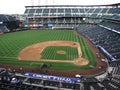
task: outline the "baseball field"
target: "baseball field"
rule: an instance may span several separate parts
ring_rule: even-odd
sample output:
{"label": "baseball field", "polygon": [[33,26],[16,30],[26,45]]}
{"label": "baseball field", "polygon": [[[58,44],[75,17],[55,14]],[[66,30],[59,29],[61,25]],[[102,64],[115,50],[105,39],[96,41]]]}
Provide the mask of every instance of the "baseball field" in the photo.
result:
{"label": "baseball field", "polygon": [[49,67],[49,69],[54,70],[87,70],[96,67],[97,65],[96,55],[95,54],[83,38],[73,30],[30,30],[26,31],[16,32],[0,35],[0,64],[7,64],[17,66],[36,67],[38,67],[39,68],[43,63],[47,65],[51,65],[51,67]]}

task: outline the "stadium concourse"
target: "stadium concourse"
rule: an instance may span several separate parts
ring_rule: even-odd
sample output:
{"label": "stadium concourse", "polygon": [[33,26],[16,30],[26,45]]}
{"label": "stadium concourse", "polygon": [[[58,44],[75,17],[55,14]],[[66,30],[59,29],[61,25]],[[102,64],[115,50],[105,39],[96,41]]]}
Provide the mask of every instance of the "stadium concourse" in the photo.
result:
{"label": "stadium concourse", "polygon": [[[66,5],[42,6],[26,6],[25,15],[26,19],[19,24],[20,27],[13,30],[13,28],[8,30],[7,25],[8,24],[4,24],[8,18],[6,20],[7,15],[0,15],[0,33],[4,34],[5,33],[7,32],[12,33],[12,31],[17,31],[17,30],[21,31],[31,29],[40,29],[38,30],[49,28],[50,30],[55,29],[55,30],[60,29],[72,29],[74,30],[83,37],[87,39],[95,46],[99,49],[99,53],[95,54],[99,57],[102,53],[107,58],[103,60],[107,63],[108,66],[107,69],[100,73],[95,75],[75,75],[78,77],[72,77],[53,76],[49,75],[41,74],[37,71],[33,72],[35,69],[30,68],[32,69],[30,71],[24,70],[28,68],[26,68],[23,70],[20,66],[15,68],[12,64],[12,66],[8,65],[0,65],[0,90],[119,90],[120,88],[120,3],[117,4],[107,5],[84,6]],[[12,21],[16,21],[15,19]]]}

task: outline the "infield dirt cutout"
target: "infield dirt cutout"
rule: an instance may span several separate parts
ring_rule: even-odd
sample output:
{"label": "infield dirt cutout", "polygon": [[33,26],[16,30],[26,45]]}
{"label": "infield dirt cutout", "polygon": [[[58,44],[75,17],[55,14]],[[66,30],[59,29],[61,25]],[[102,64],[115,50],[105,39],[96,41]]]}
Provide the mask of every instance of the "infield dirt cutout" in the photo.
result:
{"label": "infield dirt cutout", "polygon": [[[77,65],[86,65],[90,62],[84,58],[82,58],[82,54],[80,46],[78,42],[68,41],[46,41],[48,42],[43,42],[36,44],[34,44],[23,49],[19,54],[19,55],[18,59],[21,60],[29,60],[34,61],[32,60],[36,61],[40,61],[55,62],[69,62],[73,63]],[[80,58],[76,58],[73,60],[52,60],[46,59],[48,60],[41,59],[41,54],[43,50],[47,47],[49,46],[65,46],[74,47],[78,49],[78,57]],[[59,51],[55,52],[57,53],[60,54],[64,54],[67,53],[61,50]]]}

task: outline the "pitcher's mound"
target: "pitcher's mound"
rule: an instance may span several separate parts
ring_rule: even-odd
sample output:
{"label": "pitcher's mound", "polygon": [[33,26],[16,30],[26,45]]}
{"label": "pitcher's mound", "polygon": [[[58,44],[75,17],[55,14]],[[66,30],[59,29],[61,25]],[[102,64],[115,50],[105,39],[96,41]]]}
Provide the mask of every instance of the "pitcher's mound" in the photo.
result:
{"label": "pitcher's mound", "polygon": [[56,52],[59,54],[66,54],[66,52],[62,50],[60,50]]}

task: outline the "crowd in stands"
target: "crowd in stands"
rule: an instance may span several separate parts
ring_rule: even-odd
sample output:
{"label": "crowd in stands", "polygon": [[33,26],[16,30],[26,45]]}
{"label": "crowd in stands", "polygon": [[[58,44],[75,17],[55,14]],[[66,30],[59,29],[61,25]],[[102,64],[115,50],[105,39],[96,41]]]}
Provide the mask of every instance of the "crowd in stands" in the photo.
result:
{"label": "crowd in stands", "polygon": [[115,30],[119,32],[120,32],[120,23],[118,23],[107,21],[103,21],[105,22],[101,22],[100,24],[107,27]]}
{"label": "crowd in stands", "polygon": [[[118,4],[105,6],[104,5],[96,6],[92,5],[94,6],[82,6],[68,5],[68,6],[66,5],[44,6],[45,5],[41,6],[26,6],[26,9],[24,13],[26,16],[27,17],[25,22],[23,23],[23,27],[39,28],[42,26],[39,24],[43,24],[45,26],[44,24],[53,24],[54,27],[57,27],[54,25],[61,26],[61,24],[66,25],[66,27],[70,23],[72,28],[73,26],[81,23],[85,23],[83,22],[86,21],[90,23],[100,23],[102,19],[103,19],[120,20],[119,2]],[[36,25],[31,25],[31,23],[35,24]],[[51,18],[46,18],[49,17]],[[91,18],[93,19],[90,19]]]}
{"label": "crowd in stands", "polygon": [[7,69],[1,68],[0,69],[0,90],[60,90],[58,89],[63,90],[119,90],[120,86],[120,78],[119,76],[115,76],[107,75],[107,77],[102,80],[98,80],[94,77],[89,77],[83,76],[80,82],[78,83],[68,83],[59,81],[43,79],[42,78],[26,77],[23,72],[19,71],[5,70]]}
{"label": "crowd in stands", "polygon": [[[98,45],[102,46],[104,48],[115,58],[117,59],[114,61],[112,61],[108,60],[108,64],[110,68],[111,66],[112,70],[110,74],[109,76],[108,74],[109,79],[105,79],[101,82],[98,83],[100,84],[96,83],[98,84],[96,85],[94,87],[96,87],[96,90],[98,86],[96,86],[99,85],[103,87],[106,87],[107,89],[108,90],[114,90],[112,89],[118,90],[118,88],[119,87],[120,87],[119,82],[120,84],[120,77],[119,79],[120,71],[120,47],[119,49],[120,45],[120,37],[119,33],[114,32],[111,30],[107,30],[109,29],[101,27],[98,25],[84,24],[80,24],[78,28],[77,29],[78,33],[79,32],[86,37],[94,44],[97,46]],[[119,24],[114,24],[116,23],[110,24],[112,22],[101,22],[103,23],[99,23],[101,24],[108,27],[119,31],[120,30],[119,28]],[[90,87],[92,89],[90,90],[94,90],[93,87]],[[88,86],[92,83],[89,83],[89,85],[87,84]],[[99,90],[103,90],[105,89],[101,89]],[[110,78],[111,76],[112,78],[112,79]],[[118,87],[117,87],[115,86],[119,86]],[[88,89],[87,87],[86,90]],[[93,83],[95,84],[97,84],[95,83]]]}
{"label": "crowd in stands", "polygon": [[9,29],[4,25],[0,25],[0,30],[1,34],[3,32],[9,32]]}
{"label": "crowd in stands", "polygon": [[120,47],[119,49],[120,43],[120,35],[117,33],[111,31],[99,26],[99,25],[84,24],[80,24],[79,29],[78,27],[78,31],[90,39],[95,45],[99,45],[105,48],[114,58],[119,59],[120,59]]}
{"label": "crowd in stands", "polygon": [[46,8],[45,6],[41,7],[38,6],[37,10],[35,6],[35,8],[33,7],[28,7],[30,6],[26,7],[25,13],[28,17],[32,17],[34,16],[39,17],[37,16],[41,17],[39,16],[43,17],[52,16],[56,17],[54,16],[59,17],[92,17],[96,18],[94,17],[101,18],[109,18],[113,19],[120,20],[120,18],[118,14],[120,13],[119,10],[119,8],[105,7],[100,6],[102,7],[83,7],[85,8],[81,7],[77,6],[79,7],[74,6],[76,7],[72,6],[74,7],[70,6],[72,7],[68,6],[69,7],[65,6],[59,6],[64,8],[55,7],[55,5],[53,9],[52,7]]}
{"label": "crowd in stands", "polygon": [[[10,29],[14,29],[12,28],[14,24],[15,27],[16,26],[13,22],[17,23],[16,22],[16,20],[13,16],[7,15],[0,15],[0,33],[3,33],[10,32]],[[12,22],[13,25],[9,24]]]}

